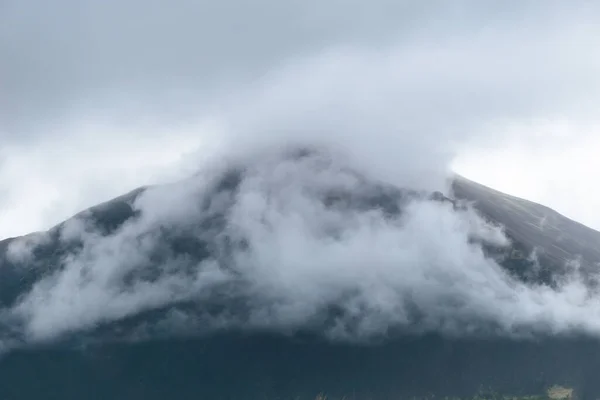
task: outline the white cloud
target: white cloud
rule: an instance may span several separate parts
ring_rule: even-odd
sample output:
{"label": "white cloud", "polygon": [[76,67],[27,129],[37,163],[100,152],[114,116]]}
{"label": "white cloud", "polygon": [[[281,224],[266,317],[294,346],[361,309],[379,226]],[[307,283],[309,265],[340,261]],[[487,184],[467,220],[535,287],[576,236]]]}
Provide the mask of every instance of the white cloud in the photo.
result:
{"label": "white cloud", "polygon": [[[507,147],[512,150],[496,158],[506,171],[506,158],[537,168],[529,176],[515,169],[531,194],[534,180],[560,179],[564,194],[590,183],[589,170],[577,183],[574,156],[585,158],[592,169],[593,132],[580,127],[598,125],[595,106],[599,97],[597,50],[600,34],[592,4],[507,3],[494,9],[472,2],[418,4],[382,0],[368,7],[362,2],[260,2],[253,4],[179,1],[175,3],[126,1],[82,2],[65,0],[44,5],[28,1],[6,3],[0,22],[0,51],[10,55],[2,73],[7,78],[0,131],[2,138],[0,235],[6,236],[46,228],[85,207],[147,183],[174,179],[176,183],[149,191],[136,204],[144,215],[107,238],[73,224],[67,234],[83,237],[84,250],[64,260],[65,268],[37,283],[6,316],[21,318],[27,335],[33,340],[50,338],[181,301],[202,302],[217,292],[227,300],[242,300],[250,310],[243,321],[253,327],[292,328],[317,323],[328,306],[337,306],[345,312],[327,331],[330,335],[372,335],[416,320],[416,329],[439,329],[449,333],[465,333],[494,324],[501,332],[548,330],[565,333],[577,328],[598,335],[600,304],[576,278],[556,289],[528,286],[509,277],[469,239],[475,233],[500,242],[503,236],[469,212],[454,212],[447,206],[425,202],[412,205],[402,217],[392,218],[374,210],[325,208],[319,196],[326,190],[346,191],[358,201],[366,187],[345,167],[355,168],[368,179],[416,188],[443,189],[453,160],[461,160],[468,177],[492,164],[493,158],[485,155],[471,162],[472,150],[482,146]],[[222,268],[210,261],[159,255],[165,230],[200,240],[210,239]],[[233,164],[248,168],[237,198],[226,193],[201,206],[214,177]],[[299,144],[328,146],[334,160],[281,161],[279,146]],[[524,157],[546,137],[537,135],[539,120],[576,127],[568,140],[559,138],[540,156]],[[230,209],[226,227],[199,224],[204,217]],[[526,147],[512,147],[513,126],[535,126],[520,130]],[[219,324],[243,322],[233,309],[230,315],[220,315]],[[201,171],[189,179],[177,180],[198,167]],[[594,202],[576,204],[591,211]],[[222,228],[235,240],[217,234]],[[198,242],[191,243],[195,251],[203,250]]]}
{"label": "white cloud", "polygon": [[[356,176],[342,160],[323,152],[298,159],[282,158],[281,154],[263,154],[244,167],[241,183],[219,193],[213,189],[223,174],[208,180],[201,176],[174,185],[153,189],[136,203],[143,215],[107,237],[79,229],[84,249],[64,260],[64,268],[38,282],[13,309],[2,314],[21,319],[28,340],[46,340],[180,302],[189,301],[197,305],[185,312],[190,321],[197,320],[210,304],[225,306],[215,318],[216,326],[208,319],[201,319],[194,324],[205,329],[232,326],[279,330],[316,329],[333,338],[355,339],[386,335],[396,329],[442,332],[453,335],[485,333],[520,334],[547,332],[562,334],[577,331],[600,335],[600,300],[574,275],[555,288],[526,284],[511,277],[491,259],[485,257],[479,245],[470,241],[473,236],[500,244],[506,243],[495,228],[486,225],[471,210],[455,211],[450,204],[419,200],[404,206],[402,214],[386,214],[383,210],[366,205],[386,190]],[[197,249],[206,244],[211,251],[208,258],[168,252],[164,235],[184,235]],[[348,205],[327,205],[326,195],[337,192]],[[336,306],[341,314],[326,323],[325,317]]]}
{"label": "white cloud", "polygon": [[0,151],[0,181],[6,190],[0,197],[0,237],[14,236],[48,228],[97,203],[111,199],[142,185],[165,182],[182,177],[194,171],[184,161],[187,154],[192,154],[202,145],[203,132],[216,129],[209,123],[171,125],[169,136],[152,126],[125,126],[117,127],[100,120],[79,121],[68,127],[60,134],[53,132],[40,138],[33,144],[16,144],[4,146]]}
{"label": "white cloud", "polygon": [[44,232],[40,233],[33,233],[22,237],[9,243],[6,252],[6,257],[9,262],[18,263],[27,263],[33,260],[34,256],[33,251],[39,246],[50,243],[50,236]]}
{"label": "white cloud", "polygon": [[[180,0],[173,3],[128,1],[79,2],[64,0],[46,5],[32,0],[3,2],[0,25],[0,48],[7,57],[0,132],[3,142],[0,176],[1,237],[45,228],[80,209],[156,179],[162,168],[175,168],[182,154],[220,138],[222,129],[208,134],[205,123],[234,127],[233,141],[255,141],[261,136],[273,139],[272,130],[294,131],[290,136],[310,134],[312,139],[363,141],[360,155],[382,160],[378,168],[386,169],[396,147],[410,146],[414,136],[426,137],[448,152],[421,159],[434,145],[410,153],[421,169],[433,163],[444,166],[466,139],[496,138],[500,146],[507,133],[488,127],[501,121],[525,124],[532,120],[560,117],[570,123],[594,122],[599,89],[596,78],[599,68],[597,6],[588,2],[553,3],[517,2],[493,6],[473,1],[417,3],[381,0],[368,7],[361,2],[261,1],[251,6],[231,1],[218,3]],[[391,146],[376,145],[380,136],[393,134],[398,138]],[[582,143],[590,134],[578,131],[572,143]],[[480,162],[464,172],[471,177],[485,162]],[[588,205],[585,218],[594,211]],[[553,202],[552,195],[540,199]]]}

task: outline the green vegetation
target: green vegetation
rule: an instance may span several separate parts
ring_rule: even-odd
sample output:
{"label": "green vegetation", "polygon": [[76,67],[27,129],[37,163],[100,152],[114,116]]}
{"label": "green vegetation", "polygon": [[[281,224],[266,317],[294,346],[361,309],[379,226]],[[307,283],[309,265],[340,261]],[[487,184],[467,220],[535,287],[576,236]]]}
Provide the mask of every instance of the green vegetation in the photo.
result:
{"label": "green vegetation", "polygon": [[[452,397],[437,397],[433,396],[418,398],[420,397],[415,397],[409,400],[575,400],[576,398],[575,393],[573,389],[556,385],[549,388],[545,394],[522,396],[518,396],[489,392],[481,392],[471,397],[466,398]],[[315,400],[355,400],[353,397],[331,398],[323,394],[320,394],[316,396]]]}

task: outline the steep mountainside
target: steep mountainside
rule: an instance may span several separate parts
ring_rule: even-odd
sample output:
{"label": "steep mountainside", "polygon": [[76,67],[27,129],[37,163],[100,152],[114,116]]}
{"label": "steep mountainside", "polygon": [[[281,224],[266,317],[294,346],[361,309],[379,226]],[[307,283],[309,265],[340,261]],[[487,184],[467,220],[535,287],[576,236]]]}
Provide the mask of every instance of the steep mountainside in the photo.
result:
{"label": "steep mountainside", "polygon": [[[46,232],[0,241],[0,343],[6,352],[0,359],[0,399],[199,399],[313,399],[322,392],[333,398],[398,399],[413,396],[471,395],[483,389],[523,395],[541,393],[554,383],[574,388],[582,399],[600,395],[600,384],[594,376],[600,365],[594,273],[600,260],[600,234],[541,205],[512,197],[457,176],[448,195],[416,192],[373,181],[353,171],[336,167],[326,158],[304,153],[261,167],[230,167],[199,183],[198,177],[161,188],[142,188],[85,211]],[[580,262],[574,279],[573,261]],[[483,220],[471,211],[472,204]]]}

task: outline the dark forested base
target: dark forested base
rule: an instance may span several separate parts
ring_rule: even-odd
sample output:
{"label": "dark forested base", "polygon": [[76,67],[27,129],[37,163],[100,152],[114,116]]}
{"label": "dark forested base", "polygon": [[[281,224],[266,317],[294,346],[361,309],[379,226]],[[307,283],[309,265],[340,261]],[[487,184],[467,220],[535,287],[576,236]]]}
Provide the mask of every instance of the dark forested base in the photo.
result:
{"label": "dark forested base", "polygon": [[396,399],[429,396],[468,396],[486,390],[518,395],[543,393],[551,385],[557,384],[575,388],[578,398],[588,399],[600,397],[600,380],[596,377],[600,368],[600,342],[583,338],[551,339],[541,341],[479,340],[451,340],[433,336],[398,339],[384,345],[365,346],[344,344],[333,344],[310,338],[290,338],[272,335],[222,335],[215,337],[202,339],[91,346],[77,350],[57,347],[9,352],[0,359],[0,399],[145,399],[313,399],[321,392],[331,399]]}

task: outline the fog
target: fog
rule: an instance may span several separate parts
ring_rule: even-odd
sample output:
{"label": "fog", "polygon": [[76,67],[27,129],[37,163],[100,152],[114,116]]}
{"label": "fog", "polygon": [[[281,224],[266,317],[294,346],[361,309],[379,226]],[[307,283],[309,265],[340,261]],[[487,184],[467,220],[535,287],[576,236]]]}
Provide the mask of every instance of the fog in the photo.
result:
{"label": "fog", "polygon": [[[107,236],[80,216],[59,229],[62,243],[80,242],[81,248],[60,259],[59,268],[43,276],[12,305],[0,311],[0,322],[14,328],[2,341],[8,347],[15,336],[29,344],[92,330],[150,310],[169,309],[156,323],[174,334],[182,330],[201,332],[227,328],[317,332],[333,340],[361,340],[391,336],[399,331],[440,332],[449,335],[512,335],[588,333],[600,336],[600,301],[574,272],[555,287],[525,284],[508,275],[481,247],[481,240],[500,246],[509,244],[500,227],[488,225],[471,209],[454,209],[451,204],[412,197],[407,190],[448,193],[452,163],[475,145],[496,145],[511,137],[502,128],[517,121],[552,120],[557,114],[578,121],[595,121],[598,29],[592,5],[566,10],[557,3],[543,10],[531,3],[494,9],[463,2],[454,8],[435,1],[423,7],[381,0],[375,9],[358,4],[262,1],[252,7],[236,3],[180,2],[168,9],[155,2],[61,2],[41,6],[32,1],[7,2],[0,24],[0,48],[8,51],[1,132],[5,140],[1,176],[8,193],[1,198],[4,235],[44,229],[93,204],[143,184],[168,182],[145,191],[132,205],[141,213]],[[50,240],[43,233],[11,243],[9,258],[27,265],[36,246]],[[174,251],[167,240],[186,238],[186,251]],[[314,151],[293,153],[301,147]]]}
{"label": "fog", "polygon": [[[39,280],[13,307],[3,310],[3,319],[19,327],[19,337],[30,343],[58,339],[72,333],[84,333],[153,310],[168,310],[157,319],[148,318],[129,326],[128,339],[144,339],[159,327],[162,334],[204,334],[225,329],[273,331],[285,333],[312,332],[333,340],[367,341],[407,333],[435,332],[454,337],[497,335],[526,338],[532,335],[587,333],[599,336],[600,299],[578,278],[577,269],[554,287],[525,283],[507,274],[495,261],[485,255],[480,242],[501,246],[509,244],[501,228],[485,222],[471,208],[456,209],[451,203],[432,201],[413,192],[400,192],[374,172],[363,172],[338,150],[321,147],[301,153],[276,145],[248,154],[211,161],[193,177],[172,184],[150,188],[134,201],[134,208],[142,213],[111,234],[103,235],[83,214],[60,229],[61,241],[81,240],[82,248],[62,258],[62,269]],[[178,251],[169,247],[170,239],[188,241],[187,251]],[[23,260],[28,248],[16,241],[11,253]]]}

